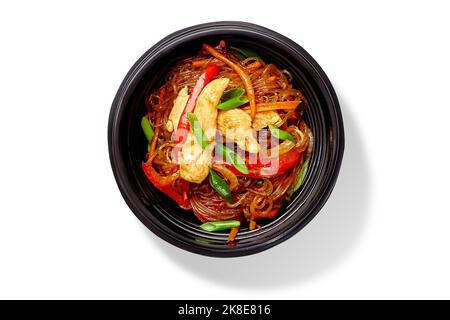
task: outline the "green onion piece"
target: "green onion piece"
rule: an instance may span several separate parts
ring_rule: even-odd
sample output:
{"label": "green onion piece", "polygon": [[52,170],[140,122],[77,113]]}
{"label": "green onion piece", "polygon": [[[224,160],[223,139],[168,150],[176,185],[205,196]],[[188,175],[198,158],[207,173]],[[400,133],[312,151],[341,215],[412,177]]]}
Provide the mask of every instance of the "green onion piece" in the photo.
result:
{"label": "green onion piece", "polygon": [[258,180],[256,183],[257,186],[260,186],[264,184],[264,181],[262,180]]}
{"label": "green onion piece", "polygon": [[287,132],[276,127],[270,124],[268,126],[272,135],[281,140],[289,140],[294,141],[294,139],[292,135]]}
{"label": "green onion piece", "polygon": [[310,159],[310,155],[308,155],[303,164],[300,170],[298,171],[295,182],[292,187],[288,192],[289,197],[290,196],[299,189],[302,185],[306,174]]}
{"label": "green onion piece", "polygon": [[230,48],[232,51],[238,58],[243,59],[251,57],[255,57],[259,58],[259,55],[253,51],[249,49],[244,48],[230,47]]}
{"label": "green onion piece", "polygon": [[210,184],[215,191],[223,198],[229,203],[232,203],[232,200],[231,191],[228,185],[225,180],[220,177],[216,172],[211,169],[210,168],[209,180]]}
{"label": "green onion piece", "polygon": [[141,126],[147,139],[150,144],[152,140],[154,135],[154,133],[153,128],[150,122],[147,117],[148,116],[144,116],[141,120]]}
{"label": "green onion piece", "polygon": [[245,60],[246,58],[245,56],[238,51],[236,50],[231,49],[232,53],[239,59],[241,60]]}
{"label": "green onion piece", "polygon": [[248,98],[246,96],[244,97],[238,97],[232,98],[219,104],[217,107],[218,109],[225,110],[229,110],[234,108],[245,104],[249,102]]}
{"label": "green onion piece", "polygon": [[191,112],[187,113],[187,118],[195,136],[197,140],[200,144],[203,150],[204,149],[209,145],[209,142],[206,137],[201,127],[201,125],[195,114]]}
{"label": "green onion piece", "polygon": [[248,168],[245,163],[244,158],[243,160],[241,156],[222,144],[218,143],[219,144],[216,144],[217,153],[223,157],[227,162],[231,164],[239,171],[244,174],[248,174],[249,172]]}
{"label": "green onion piece", "polygon": [[221,99],[221,101],[225,101],[231,98],[237,97],[241,97],[245,92],[245,89],[241,88],[236,88],[228,90],[227,90],[223,92]]}
{"label": "green onion piece", "polygon": [[226,230],[236,227],[240,227],[240,221],[236,220],[224,220],[226,221],[221,221],[207,222],[201,225],[200,224],[200,228],[206,231],[210,232]]}
{"label": "green onion piece", "polygon": [[245,92],[246,91],[242,88],[236,88],[234,89],[228,90],[224,92],[221,98],[221,102],[217,107],[218,109],[225,110],[229,110],[236,107],[243,105],[249,102],[248,98],[245,96],[243,96]]}

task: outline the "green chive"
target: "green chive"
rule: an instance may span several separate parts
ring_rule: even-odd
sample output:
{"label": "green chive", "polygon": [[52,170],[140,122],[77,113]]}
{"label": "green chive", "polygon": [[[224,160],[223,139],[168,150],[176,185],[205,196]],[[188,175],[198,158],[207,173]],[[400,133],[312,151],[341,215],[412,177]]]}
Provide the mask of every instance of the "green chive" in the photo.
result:
{"label": "green chive", "polygon": [[290,196],[299,189],[302,185],[304,181],[309,163],[311,155],[308,155],[305,160],[300,170],[298,171],[295,182],[292,188],[288,191],[288,195]]}
{"label": "green chive", "polygon": [[241,156],[222,144],[218,143],[219,144],[216,144],[217,153],[223,157],[226,161],[227,162],[231,164],[239,171],[244,174],[248,174],[249,172],[248,168],[245,163],[244,158],[243,160]]}
{"label": "green chive", "polygon": [[245,92],[245,89],[241,88],[236,88],[228,90],[227,90],[223,92],[221,99],[221,101],[225,101],[231,98],[237,97],[241,97]]}
{"label": "green chive", "polygon": [[234,55],[239,59],[241,60],[245,60],[246,58],[245,56],[238,51],[236,50],[231,50]]}
{"label": "green chive", "polygon": [[154,132],[151,124],[146,115],[141,120],[141,126],[147,139],[150,144],[152,140],[154,135]]}
{"label": "green chive", "polygon": [[211,169],[210,168],[209,180],[210,184],[215,191],[223,198],[229,203],[232,203],[232,200],[231,191],[228,185],[225,180],[220,177],[216,172]]}
{"label": "green chive", "polygon": [[253,51],[249,49],[245,48],[230,47],[230,48],[232,51],[238,58],[243,59],[251,57],[255,57],[259,58],[259,55]]}
{"label": "green chive", "polygon": [[201,125],[197,118],[195,114],[191,112],[187,113],[187,118],[193,131],[194,135],[201,146],[203,150],[204,149],[209,145],[209,142],[206,137],[201,127]]}
{"label": "green chive", "polygon": [[245,90],[242,88],[237,88],[229,90],[228,90],[224,92],[221,98],[221,102],[217,107],[218,109],[225,110],[229,110],[236,107],[243,105],[249,102],[248,97],[244,96]]}
{"label": "green chive", "polygon": [[221,221],[207,222],[201,225],[200,224],[200,228],[206,231],[211,232],[217,231],[228,230],[235,227],[239,227],[240,225],[240,221],[236,220],[227,220],[225,221]]}
{"label": "green chive", "polygon": [[287,132],[276,127],[270,124],[268,126],[272,135],[277,138],[281,140],[289,140],[294,141],[294,139],[292,135]]}

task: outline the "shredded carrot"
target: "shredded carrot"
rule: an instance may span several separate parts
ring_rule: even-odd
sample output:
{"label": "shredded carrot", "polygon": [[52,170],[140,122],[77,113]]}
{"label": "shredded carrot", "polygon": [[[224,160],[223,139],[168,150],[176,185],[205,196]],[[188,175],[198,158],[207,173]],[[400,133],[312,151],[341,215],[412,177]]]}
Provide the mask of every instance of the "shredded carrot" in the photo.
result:
{"label": "shredded carrot", "polygon": [[[265,103],[259,103],[257,104],[257,108],[258,112],[270,111],[275,110],[294,110],[301,102],[301,100],[298,100],[294,101],[273,102]],[[250,114],[251,110],[249,107],[243,107],[242,110]]]}
{"label": "shredded carrot", "polygon": [[208,64],[211,60],[212,59],[204,59],[200,60],[196,60],[192,62],[192,66],[195,68],[197,68],[202,67]]}
{"label": "shredded carrot", "polygon": [[261,62],[258,60],[250,64],[246,67],[247,71],[252,71],[256,70],[262,66]]}
{"label": "shredded carrot", "polygon": [[239,227],[233,227],[230,232],[229,235],[228,239],[228,243],[233,242],[235,239],[239,230]]}
{"label": "shredded carrot", "polygon": [[254,89],[250,78],[246,71],[240,66],[236,64],[217,51],[212,47],[206,44],[203,44],[203,48],[207,51],[214,57],[223,62],[233,69],[240,77],[243,82],[246,91],[250,106],[252,120],[254,119],[257,111],[257,107],[256,105]]}
{"label": "shredded carrot", "polygon": [[249,224],[249,230],[254,230],[256,226],[256,222],[253,220],[251,220]]}

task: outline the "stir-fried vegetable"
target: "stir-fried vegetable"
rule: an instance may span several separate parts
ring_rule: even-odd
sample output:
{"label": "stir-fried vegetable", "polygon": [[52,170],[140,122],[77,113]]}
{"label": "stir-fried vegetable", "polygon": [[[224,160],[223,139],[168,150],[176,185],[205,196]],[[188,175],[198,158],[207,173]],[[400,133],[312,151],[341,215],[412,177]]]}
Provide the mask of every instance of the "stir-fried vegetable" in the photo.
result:
{"label": "stir-fried vegetable", "polygon": [[242,81],[245,87],[247,94],[250,106],[251,114],[251,118],[254,119],[257,111],[256,106],[255,94],[251,79],[246,71],[240,66],[230,60],[209,45],[203,43],[203,48],[207,51],[214,57],[218,59],[226,64],[230,67],[238,74]]}
{"label": "stir-fried vegetable", "polygon": [[295,182],[290,190],[287,192],[289,196],[290,196],[299,189],[302,185],[304,181],[308,167],[310,159],[310,155],[308,155],[301,168],[298,172],[296,178]]}
{"label": "stir-fried vegetable", "polygon": [[215,191],[223,198],[229,203],[232,203],[232,200],[231,191],[228,185],[225,180],[220,177],[216,172],[211,169],[210,168],[209,180],[210,184]]}
{"label": "stir-fried vegetable", "polygon": [[213,232],[218,231],[227,230],[241,226],[240,225],[240,221],[236,220],[226,220],[224,221],[213,221],[204,223],[199,227],[202,229],[209,232]]}
{"label": "stir-fried vegetable", "polygon": [[147,117],[148,116],[144,116],[141,120],[141,126],[146,137],[148,141],[148,143],[151,143],[152,140],[154,135],[154,131],[152,126],[150,122]]}
{"label": "stir-fried vegetable", "polygon": [[245,162],[240,156],[240,155],[235,152],[227,147],[219,143],[216,146],[216,150],[218,154],[222,156],[228,163],[232,165],[240,172],[244,174],[248,174],[249,171]]}
{"label": "stir-fried vegetable", "polygon": [[187,113],[187,118],[189,122],[190,126],[193,131],[194,135],[201,146],[203,150],[204,149],[209,145],[209,142],[204,133],[201,127],[201,125],[197,118],[195,114],[191,112]]}
{"label": "stir-fried vegetable", "polygon": [[274,126],[270,124],[268,126],[270,131],[272,135],[278,139],[283,140],[287,140],[294,141],[294,140],[293,136],[289,133]]}
{"label": "stir-fried vegetable", "polygon": [[245,48],[239,48],[231,46],[230,48],[234,55],[241,59],[245,59],[251,57],[259,57],[259,55],[253,51],[249,49]]}
{"label": "stir-fried vegetable", "polygon": [[181,115],[175,135],[173,140],[175,144],[183,144],[186,140],[189,129],[189,122],[187,118],[187,114],[193,111],[195,107],[198,98],[200,94],[203,89],[212,79],[218,75],[219,71],[219,67],[211,62],[204,70],[200,76],[197,80],[192,92]]}
{"label": "stir-fried vegetable", "polygon": [[236,88],[224,92],[223,96],[222,97],[222,101],[217,107],[218,109],[225,110],[229,110],[236,107],[243,105],[249,102],[248,98],[242,95],[246,92],[243,88]]}

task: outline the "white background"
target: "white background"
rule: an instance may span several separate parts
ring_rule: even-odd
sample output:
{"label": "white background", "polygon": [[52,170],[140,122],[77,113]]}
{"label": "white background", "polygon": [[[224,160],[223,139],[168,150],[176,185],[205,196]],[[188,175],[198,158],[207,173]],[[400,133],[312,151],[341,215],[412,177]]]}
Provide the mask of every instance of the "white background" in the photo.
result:
{"label": "white background", "polygon": [[[450,130],[449,76],[450,72],[449,9],[446,1],[296,1],[291,3],[256,1],[207,1],[123,1],[17,1],[1,2],[0,14],[0,298],[194,298],[278,299],[347,298],[450,298],[449,136]],[[162,241],[145,228],[130,211],[121,197],[110,168],[107,145],[107,123],[110,105],[123,77],[140,55],[161,38],[183,27],[214,20],[242,20],[260,24],[286,35],[304,47],[322,66],[334,85],[341,103],[346,131],[346,149],[340,176],[332,196],[318,216],[292,239],[263,253],[248,257],[227,260],[204,257],[185,252]]]}

